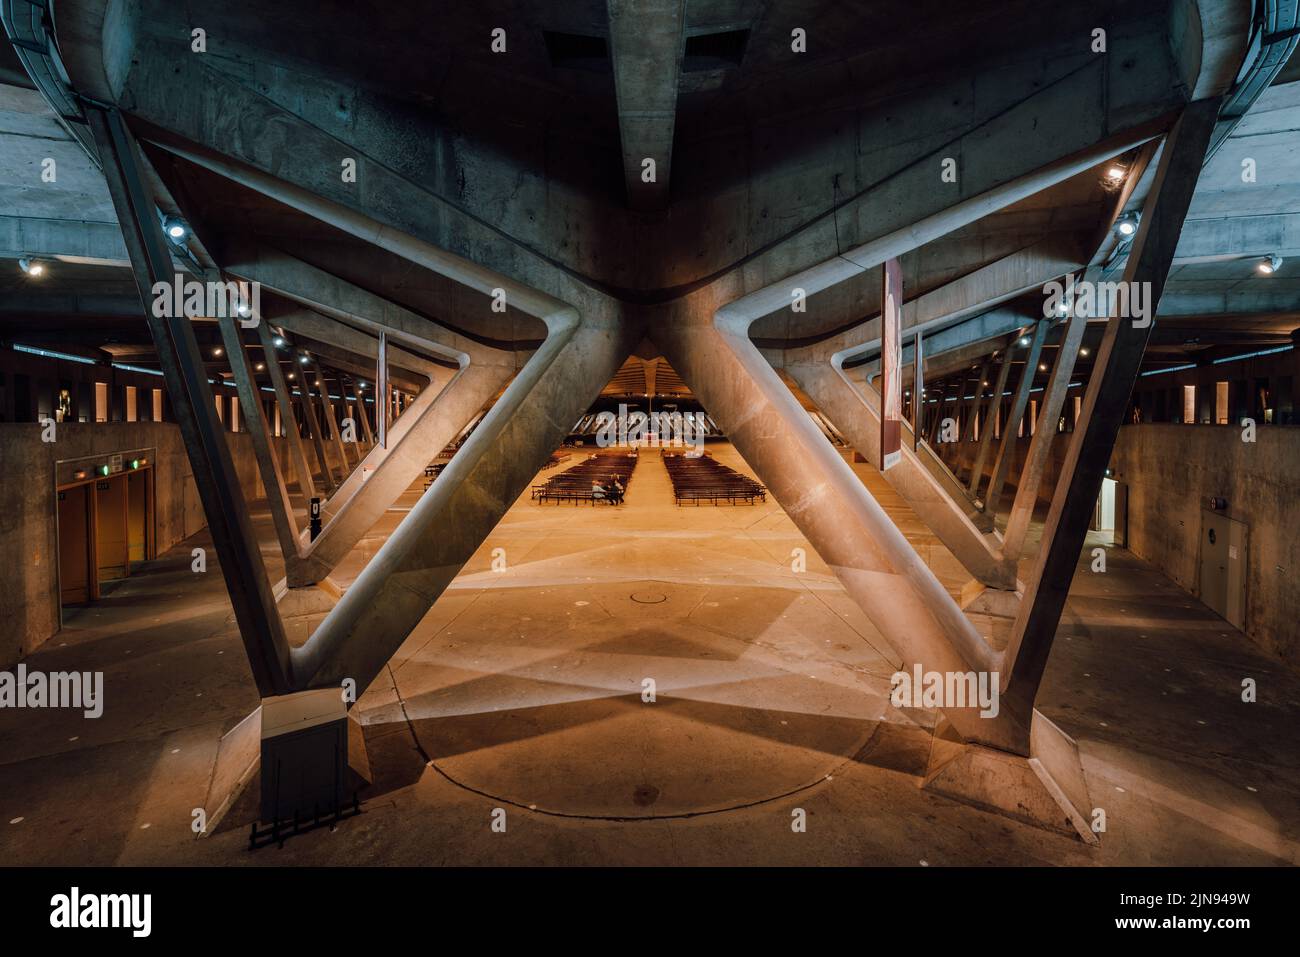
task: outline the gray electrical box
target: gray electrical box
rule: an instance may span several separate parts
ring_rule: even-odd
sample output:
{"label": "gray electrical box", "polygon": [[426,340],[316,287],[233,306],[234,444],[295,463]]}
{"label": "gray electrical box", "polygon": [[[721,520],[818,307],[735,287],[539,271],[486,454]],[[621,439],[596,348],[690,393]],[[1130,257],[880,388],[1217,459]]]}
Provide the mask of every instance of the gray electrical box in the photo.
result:
{"label": "gray electrical box", "polygon": [[260,819],[267,823],[313,818],[336,813],[343,803],[348,769],[348,736],[346,707],[340,689],[329,688],[264,699],[262,711]]}

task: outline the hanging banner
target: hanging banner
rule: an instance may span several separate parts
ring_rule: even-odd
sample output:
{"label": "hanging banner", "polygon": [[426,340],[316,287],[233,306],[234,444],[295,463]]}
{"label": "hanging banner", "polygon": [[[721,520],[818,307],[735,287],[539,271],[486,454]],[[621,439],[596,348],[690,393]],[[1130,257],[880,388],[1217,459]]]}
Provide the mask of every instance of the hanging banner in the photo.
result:
{"label": "hanging banner", "polygon": [[883,471],[897,463],[901,457],[902,393],[902,355],[901,322],[903,286],[901,268],[898,259],[889,259],[882,266],[882,305],[881,414],[880,457],[879,468]]}

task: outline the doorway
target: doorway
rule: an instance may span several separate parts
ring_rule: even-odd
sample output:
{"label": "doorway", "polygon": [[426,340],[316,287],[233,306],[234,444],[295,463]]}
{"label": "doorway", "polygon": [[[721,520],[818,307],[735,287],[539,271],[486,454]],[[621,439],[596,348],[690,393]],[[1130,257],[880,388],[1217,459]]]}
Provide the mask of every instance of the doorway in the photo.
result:
{"label": "doorway", "polygon": [[1220,512],[1205,510],[1202,514],[1201,547],[1199,593],[1201,601],[1230,623],[1240,629],[1245,629],[1245,586],[1247,567],[1247,540],[1248,526]]}
{"label": "doorway", "polygon": [[93,560],[94,500],[88,484],[57,490],[58,536],[61,604],[66,605],[86,603],[98,597],[96,566]]}
{"label": "doorway", "polygon": [[128,577],[133,567],[156,556],[155,504],[152,467],[142,455],[128,469],[56,486],[59,588],[60,606],[81,605],[101,598],[103,584]]}

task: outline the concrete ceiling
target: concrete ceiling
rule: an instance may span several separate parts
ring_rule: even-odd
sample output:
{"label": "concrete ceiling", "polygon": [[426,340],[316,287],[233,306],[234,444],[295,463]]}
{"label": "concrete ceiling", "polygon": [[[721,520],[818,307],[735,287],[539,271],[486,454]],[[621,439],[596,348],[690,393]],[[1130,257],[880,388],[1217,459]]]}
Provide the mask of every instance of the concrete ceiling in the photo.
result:
{"label": "concrete ceiling", "polygon": [[[1118,3],[973,2],[956,10],[949,0],[878,3],[862,8],[835,2],[681,2],[679,62],[672,96],[620,85],[618,46],[605,0],[448,4],[434,16],[416,8],[386,8],[382,23],[353,3],[318,2],[307,17],[298,4],[226,3],[199,14],[154,0],[144,0],[134,48],[145,60],[126,75],[143,81],[170,58],[187,71],[190,27],[208,31],[201,69],[249,89],[335,137],[357,141],[406,177],[425,177],[438,190],[570,268],[617,283],[672,284],[736,263],[816,220],[864,184],[863,151],[885,167],[920,144],[911,111],[935,90],[956,123],[979,103],[978,80],[1050,62],[1069,75],[1072,31],[1105,21],[1114,33],[1137,32],[1168,15],[1162,0]],[[71,349],[136,348],[147,340],[108,193],[98,171],[22,77],[10,50],[0,58],[0,260],[0,338]],[[1258,101],[1202,174],[1148,361],[1184,361],[1191,352],[1284,341],[1300,323],[1300,79],[1293,64]],[[254,237],[478,340],[527,346],[543,337],[537,321],[512,311],[502,318],[464,307],[465,289],[150,145],[146,154],[217,258],[230,246]],[[930,291],[1016,249],[1047,240],[1082,249],[1094,241],[1109,199],[1091,170],[927,245],[904,258],[909,297]],[[879,279],[871,271],[811,300],[808,314],[760,321],[755,336],[777,340],[820,336],[861,315]],[[636,203],[627,160],[633,134],[672,153],[656,200]],[[63,3],[70,68],[86,73],[80,35],[97,4]],[[13,260],[32,254],[53,260],[40,283],[21,274]],[[1262,278],[1253,267],[1268,252],[1289,259],[1278,276]],[[656,114],[657,132],[634,134],[628,117]],[[491,51],[491,29],[506,29],[507,55]],[[792,54],[791,33],[806,30],[807,54]],[[55,184],[39,180],[46,157],[58,164]],[[1255,159],[1257,182],[1241,182],[1241,162]],[[848,217],[834,225],[850,234],[856,224]],[[858,160],[842,151],[857,136]],[[137,134],[165,133],[142,121]],[[929,136],[943,118],[927,113]]]}

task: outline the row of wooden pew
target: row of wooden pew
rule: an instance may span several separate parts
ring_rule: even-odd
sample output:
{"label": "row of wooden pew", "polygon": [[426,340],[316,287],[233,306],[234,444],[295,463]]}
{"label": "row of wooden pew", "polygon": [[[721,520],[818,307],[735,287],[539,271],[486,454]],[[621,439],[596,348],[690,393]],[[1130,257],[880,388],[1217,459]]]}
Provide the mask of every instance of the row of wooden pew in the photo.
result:
{"label": "row of wooden pew", "polygon": [[725,502],[731,504],[742,502],[749,504],[766,500],[766,488],[758,482],[718,462],[707,453],[697,456],[665,452],[662,458],[673,486],[675,503],[679,506],[687,502],[696,505],[704,502],[715,505]]}
{"label": "row of wooden pew", "polygon": [[591,454],[563,472],[548,479],[545,483],[533,486],[531,497],[540,503],[551,501],[595,504],[608,499],[598,499],[593,494],[592,486],[595,481],[606,487],[612,486],[612,479],[615,475],[626,490],[638,460],[638,454],[608,451]]}

